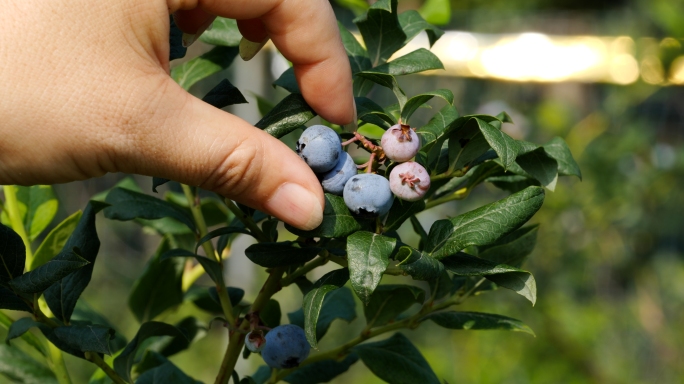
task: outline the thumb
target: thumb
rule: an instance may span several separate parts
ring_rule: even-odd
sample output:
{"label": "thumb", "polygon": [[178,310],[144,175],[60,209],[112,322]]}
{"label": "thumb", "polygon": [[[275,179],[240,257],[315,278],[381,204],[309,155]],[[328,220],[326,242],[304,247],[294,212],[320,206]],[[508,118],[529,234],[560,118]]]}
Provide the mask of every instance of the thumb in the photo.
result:
{"label": "thumb", "polygon": [[216,192],[221,195],[277,217],[287,223],[305,230],[313,229],[321,223],[324,203],[324,195],[317,177],[297,154],[277,139],[237,117],[207,104],[191,95],[170,80],[162,102],[158,104],[151,121],[144,124],[145,128],[134,130],[136,146],[124,145],[118,149],[123,167],[122,171],[163,177]]}

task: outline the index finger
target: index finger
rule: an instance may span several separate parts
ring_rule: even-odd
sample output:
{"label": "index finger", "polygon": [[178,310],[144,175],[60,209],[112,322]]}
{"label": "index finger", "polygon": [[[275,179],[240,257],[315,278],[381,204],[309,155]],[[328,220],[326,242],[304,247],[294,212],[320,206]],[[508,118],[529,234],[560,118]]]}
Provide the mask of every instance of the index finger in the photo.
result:
{"label": "index finger", "polygon": [[260,19],[270,38],[283,55],[292,62],[302,95],[314,110],[325,119],[338,124],[348,124],[353,120],[354,116],[351,70],[339,33],[334,13],[328,0],[198,0],[197,5],[207,13],[240,20],[249,19]]}

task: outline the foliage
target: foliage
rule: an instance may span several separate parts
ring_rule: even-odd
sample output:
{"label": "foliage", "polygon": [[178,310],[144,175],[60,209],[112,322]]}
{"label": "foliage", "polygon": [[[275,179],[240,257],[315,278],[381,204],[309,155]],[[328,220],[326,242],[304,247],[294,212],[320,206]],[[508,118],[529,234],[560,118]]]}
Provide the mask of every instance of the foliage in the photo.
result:
{"label": "foliage", "polygon": [[[424,48],[393,59],[393,55],[421,31],[427,32],[431,45],[444,33],[413,11],[397,14],[397,0],[381,0],[361,10],[355,22],[364,41],[363,45],[340,23],[339,27],[352,69],[361,132],[384,129],[398,122],[409,124],[415,112],[435,98],[446,104],[425,126],[417,129],[423,147],[416,159],[429,171],[434,187],[423,201],[409,203],[396,200],[386,218],[370,219],[353,216],[339,196],[327,194],[322,225],[308,232],[285,226],[297,239],[278,242],[277,219],[225,199],[200,198],[197,189],[182,185],[183,194],[169,193],[163,199],[141,192],[137,186],[121,185],[90,201],[81,214],[74,214],[55,227],[33,253],[32,245],[52,220],[58,205],[51,187],[6,187],[1,230],[0,254],[5,268],[0,270],[0,308],[28,312],[31,316],[7,322],[8,339],[29,339],[41,350],[49,342],[60,350],[95,363],[100,369],[93,378],[105,375],[115,383],[196,382],[168,359],[171,355],[193,347],[193,342],[203,336],[204,322],[217,322],[224,325],[230,341],[215,382],[227,383],[232,376],[235,382],[327,382],[361,360],[373,374],[390,383],[441,382],[417,347],[401,332],[381,341],[366,341],[382,334],[419,327],[428,320],[444,329],[533,331],[521,321],[501,315],[453,310],[473,295],[502,286],[536,303],[536,279],[521,266],[536,242],[537,226],[523,227],[541,207],[546,189],[553,190],[559,176],[582,176],[565,142],[558,137],[542,146],[515,140],[500,129],[512,119],[504,112],[496,116],[458,114],[452,91],[445,88],[410,96],[401,87],[396,77],[444,67],[436,56]],[[133,221],[161,235],[159,247],[135,283],[127,304],[141,325],[131,342],[120,342],[113,327],[97,313],[86,320],[75,317],[82,292],[90,282],[100,245],[94,216],[102,210],[108,220]],[[271,297],[280,290],[295,285],[302,291],[302,308],[287,315],[291,323],[301,326],[314,349],[335,319],[351,321],[357,317],[355,299],[364,304],[365,329],[334,349],[314,353],[299,367],[264,374],[263,368],[243,380],[234,369],[248,331],[279,325],[281,306]],[[173,69],[171,76],[185,89],[230,65],[237,53],[238,33],[234,21],[219,18],[203,41],[216,45],[212,50]],[[244,291],[226,285],[223,266],[234,239],[245,234],[258,240],[244,251],[249,260],[265,269],[269,276],[253,303],[242,302]],[[294,85],[290,70],[274,83],[291,92],[255,125],[280,139],[316,116]],[[481,183],[490,183],[509,196],[459,215],[433,222],[426,231],[415,216],[451,201],[464,199]],[[54,373],[13,346],[0,350],[22,363],[0,371],[11,378],[44,377],[45,383],[64,379],[55,352],[49,357]],[[203,100],[219,108],[246,101],[239,91],[224,78]],[[204,312],[173,325],[155,319],[186,302],[192,302]],[[384,107],[367,97],[375,84],[390,89],[397,102]],[[418,244],[403,241],[395,230],[409,222],[420,239]],[[329,262],[339,267],[312,283],[306,275]],[[386,274],[403,277],[400,284],[380,284]],[[386,176],[394,165],[388,161],[378,164],[377,173]],[[209,288],[194,284],[205,273],[213,283]],[[44,337],[34,340],[30,328],[37,328]],[[429,1],[422,14],[435,16],[433,12]],[[155,189],[169,180],[154,178]],[[115,356],[109,362],[102,355]]]}

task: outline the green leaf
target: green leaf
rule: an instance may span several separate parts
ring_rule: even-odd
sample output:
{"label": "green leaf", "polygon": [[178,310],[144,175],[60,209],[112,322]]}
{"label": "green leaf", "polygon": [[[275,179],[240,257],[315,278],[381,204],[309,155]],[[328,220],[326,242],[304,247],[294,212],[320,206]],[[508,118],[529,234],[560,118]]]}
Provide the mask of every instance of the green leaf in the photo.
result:
{"label": "green leaf", "polygon": [[[327,292],[320,290],[316,293],[309,292],[304,299],[303,308],[288,314],[290,323],[298,325],[305,329],[305,333],[310,344],[317,349],[317,342],[324,337],[333,321],[337,319],[342,319],[349,323],[356,318],[355,304],[352,293],[348,288],[344,287],[337,289],[339,287],[328,282],[325,286],[330,287],[331,291]],[[320,303],[322,296],[312,297],[321,294],[326,294],[321,306],[317,307]],[[349,276],[346,273],[344,277]]]}
{"label": "green leaf", "polygon": [[28,270],[33,270],[47,262],[58,254],[62,250],[64,245],[71,234],[75,229],[82,215],[82,211],[79,210],[67,218],[50,231],[35,253],[32,263]]}
{"label": "green leaf", "polygon": [[217,284],[221,286],[223,285],[223,274],[221,265],[217,261],[204,256],[201,256],[184,249],[171,249],[163,253],[160,258],[161,262],[172,258],[183,257],[194,257],[213,281]]}
{"label": "green leaf", "polygon": [[15,347],[0,344],[0,373],[15,383],[30,384],[59,384],[53,372],[48,367],[37,361],[19,349]]}
{"label": "green leaf", "polygon": [[194,317],[189,316],[176,323],[175,327],[183,333],[183,336],[164,337],[154,344],[154,349],[164,356],[167,357],[174,355],[189,348],[192,343],[200,339],[206,335],[207,328],[206,325]]}
{"label": "green leaf", "polygon": [[366,79],[384,87],[389,88],[394,94],[398,101],[400,108],[403,108],[407,101],[407,97],[404,91],[401,89],[394,76],[385,73],[374,71],[376,70],[372,69],[356,73],[356,76]]}
{"label": "green leaf", "polygon": [[128,221],[138,218],[153,220],[168,217],[172,218],[184,224],[193,231],[196,231],[196,227],[192,218],[184,211],[166,201],[141,193],[121,188],[114,188],[108,194],[104,201],[112,205],[104,210],[105,217],[114,220]]}
{"label": "green leaf", "polygon": [[407,219],[425,209],[425,202],[421,200],[414,202],[409,202],[399,199],[394,199],[393,205],[391,207],[384,225],[383,232],[390,232],[398,229],[403,223]]}
{"label": "green leaf", "polygon": [[440,382],[425,359],[420,352],[406,337],[399,333],[395,333],[392,337],[378,342],[361,344],[351,349],[357,353],[366,366],[378,377],[383,380],[390,383],[405,384],[421,383],[422,384],[440,384]]}
{"label": "green leaf", "polygon": [[322,223],[316,228],[310,231],[306,231],[298,229],[287,224],[285,225],[287,230],[296,235],[304,237],[317,237],[326,238],[345,237],[363,228],[368,227],[368,223],[358,221],[352,215],[344,202],[343,197],[325,193],[325,203]]}
{"label": "green leaf", "polygon": [[400,261],[399,268],[403,270],[414,279],[418,280],[429,281],[438,278],[444,270],[444,267],[439,260],[434,258],[429,255],[407,246],[401,246],[395,258]]}
{"label": "green leaf", "polygon": [[219,46],[236,47],[239,45],[242,36],[237,26],[236,20],[221,17],[217,17],[214,21],[211,27],[200,36],[200,40],[205,43]]}
{"label": "green leaf", "polygon": [[259,313],[260,320],[269,328],[274,328],[280,325],[280,322],[282,314],[279,302],[271,298],[262,308]]}
{"label": "green leaf", "polygon": [[498,155],[505,170],[510,167],[515,160],[518,153],[518,143],[513,139],[499,129],[496,128],[487,122],[478,118],[475,118],[480,130],[491,147]]}
{"label": "green leaf", "polygon": [[0,259],[2,262],[2,266],[0,266],[0,285],[8,286],[9,281],[23,274],[26,260],[26,248],[20,236],[9,227],[4,225],[0,224]]}
{"label": "green leaf", "polygon": [[[394,59],[392,61],[376,67],[372,69],[372,72],[383,73],[395,76],[399,76],[417,73],[429,70],[444,69],[443,64],[435,54],[424,48],[420,48],[405,55]],[[453,105],[453,94],[449,103]]]}
{"label": "green leaf", "polygon": [[67,250],[63,251],[45,264],[38,268],[15,278],[10,281],[10,286],[17,291],[25,293],[39,293],[50,287],[51,285],[77,270],[91,263],[78,255],[79,249],[73,250]]}
{"label": "green leaf", "polygon": [[95,217],[98,212],[105,208],[108,204],[91,200],[86,207],[75,229],[65,244],[63,250],[79,249],[79,255],[90,263],[56,282],[44,292],[44,297],[51,311],[60,321],[68,323],[74,310],[78,299],[89,283],[91,278],[96,259],[99,251],[100,244],[95,225]]}
{"label": "green leaf", "polygon": [[[217,292],[216,287],[205,288],[196,286],[192,286],[185,295],[184,299],[192,302],[199,308],[211,313],[222,313],[223,311],[222,307],[221,307]],[[238,305],[244,296],[244,290],[232,287],[226,287],[231,304],[234,306]]]}
{"label": "green leaf", "polygon": [[146,371],[138,377],[135,384],[167,384],[171,383],[176,384],[203,384],[200,382],[195,380],[187,375],[172,363],[168,361],[152,369]]}
{"label": "green leaf", "polygon": [[216,237],[227,235],[240,233],[252,236],[254,235],[251,232],[243,227],[227,226],[229,227],[224,227],[216,229],[210,232],[199,240],[195,248],[195,253],[199,249],[202,244]]}
{"label": "green leaf", "polygon": [[471,245],[477,245],[481,246],[490,244],[518,228],[530,219],[542,205],[544,198],[544,189],[537,187],[529,187],[524,190],[499,201],[489,204],[447,220],[439,220],[435,222],[430,230],[426,247],[426,252],[439,259],[455,253]]}
{"label": "green leaf", "polygon": [[84,354],[80,349],[76,348],[69,342],[67,342],[56,335],[53,329],[45,324],[35,321],[31,318],[23,318],[14,323],[9,330],[6,342],[9,343],[10,340],[20,336],[27,332],[30,328],[35,327],[39,329],[48,340],[58,348],[65,352],[71,354],[80,358],[84,358]]}
{"label": "green leaf", "polygon": [[113,330],[116,332],[110,341],[109,344],[113,352],[123,349],[128,342],[122,333],[118,332],[114,326],[104,317],[87,304],[83,299],[78,301],[71,318],[71,321],[76,324],[83,324],[100,325]]}
{"label": "green leaf", "polygon": [[364,40],[368,55],[374,67],[387,61],[393,53],[405,45],[406,36],[397,18],[397,0],[381,0],[376,2],[363,14],[354,20]]}
{"label": "green leaf", "polygon": [[448,24],[451,18],[451,5],[449,0],[426,0],[418,11],[420,14],[427,22],[438,25],[443,25]]}
{"label": "green leaf", "polygon": [[276,138],[280,138],[300,127],[317,115],[306,102],[301,94],[293,94],[289,95],[282,100],[259,121],[254,125],[262,129]]}
{"label": "green leaf", "polygon": [[[557,161],[548,155],[543,147],[538,148],[525,154],[517,156],[516,162],[524,172],[523,176],[529,176],[537,180],[545,187],[552,191],[555,189],[558,177],[558,165]],[[522,173],[518,171],[511,166],[511,171],[515,173]]]}
{"label": "green leaf", "polygon": [[440,260],[447,270],[459,276],[482,276],[505,288],[512,290],[526,298],[534,305],[536,301],[536,283],[534,278],[531,273],[505,264],[499,264],[460,252]]}
{"label": "green leaf", "polygon": [[338,20],[338,26],[343,44],[351,65],[352,74],[371,68],[372,66],[367,52],[352,33],[350,33]]}
{"label": "green leaf", "polygon": [[183,300],[182,283],[182,278],[185,261],[174,257],[163,259],[163,255],[168,252],[170,247],[166,238],[164,238],[153,256],[148,262],[140,277],[135,281],[128,300],[128,305],[137,320],[142,323],[153,319],[167,309],[181,304]]}
{"label": "green leaf", "polygon": [[[408,10],[399,15],[399,23],[406,36],[405,44],[407,43],[417,36],[421,31],[425,31],[429,39],[430,47],[432,47],[435,43],[444,33],[441,29],[437,28],[429,22],[425,20],[421,14],[413,10]],[[450,16],[447,12],[447,18]]]}
{"label": "green leaf", "polygon": [[[25,230],[30,242],[36,239],[40,234],[51,222],[57,212],[58,206],[58,201],[51,186],[47,185],[35,185],[30,187],[22,186],[6,186],[6,188],[14,188],[16,195],[19,214]],[[7,222],[7,213],[2,211],[3,222]]]}
{"label": "green leaf", "polygon": [[419,287],[406,285],[379,285],[371,297],[369,303],[364,308],[364,312],[367,324],[374,327],[381,326],[386,324],[394,320],[402,313],[411,307],[414,303],[422,304],[425,299],[425,291]]}
{"label": "green leaf", "polygon": [[31,327],[37,327],[41,324],[34,320],[30,317],[23,317],[13,322],[8,329],[5,341],[6,344],[10,345],[12,340],[21,336],[27,332]]}
{"label": "green leaf", "polygon": [[357,130],[359,134],[369,139],[381,140],[381,138],[385,132],[385,129],[373,124],[365,124]]}
{"label": "green leaf", "polygon": [[[33,309],[26,303],[28,302],[24,300],[14,292],[2,285],[0,285],[0,309],[6,309],[20,311],[24,311],[28,312],[33,313]],[[30,302],[30,298],[26,299]]]}
{"label": "green leaf", "polygon": [[132,383],[132,379],[130,373],[138,349],[143,343],[143,342],[151,337],[161,336],[184,337],[186,336],[177,328],[169,324],[151,321],[142,324],[136,335],[121,353],[114,361],[114,370],[123,378]]}
{"label": "green leaf", "polygon": [[278,86],[286,90],[291,93],[301,94],[297,80],[294,71],[294,67],[290,67],[282,73],[273,83],[273,87]]}
{"label": "green leaf", "polygon": [[[514,175],[501,175],[497,176],[489,177],[486,181],[490,182],[498,188],[507,191],[511,193],[516,193],[528,187],[533,186],[541,186],[539,182],[531,177],[518,175],[512,174]],[[517,167],[515,163],[511,170]],[[521,172],[523,170],[520,168]]]}
{"label": "green leaf", "polygon": [[247,103],[247,101],[239,90],[226,79],[222,80],[201,99],[205,102],[219,109],[231,105]]}
{"label": "green leaf", "polygon": [[156,177],[153,177],[153,183],[152,190],[154,193],[158,193],[157,189],[156,188],[166,183],[172,180],[168,179]]}
{"label": "green leaf", "polygon": [[449,311],[445,312],[432,313],[421,320],[431,320],[440,326],[448,329],[479,330],[507,330],[527,333],[535,336],[534,332],[526,325],[520,321],[509,317],[493,314],[473,312],[464,312]]}
{"label": "green leaf", "polygon": [[234,59],[238,53],[238,47],[231,47],[217,46],[208,52],[185,63],[171,69],[171,76],[180,86],[186,90],[199,81],[230,66]]}
{"label": "green leaf", "polygon": [[54,336],[60,339],[71,348],[84,352],[88,351],[111,355],[112,352],[109,344],[114,335],[114,330],[107,327],[96,325],[71,325],[58,327],[53,330]]}
{"label": "green leaf", "polygon": [[358,355],[351,353],[342,360],[340,361],[329,359],[331,360],[324,360],[303,366],[299,368],[284,378],[283,380],[289,383],[296,384],[308,384],[327,383],[348,370],[352,365],[358,361]]}
{"label": "green leaf", "polygon": [[445,131],[450,124],[456,120],[459,116],[457,109],[450,104],[448,104],[441,109],[438,113],[433,116],[427,124],[419,128],[416,132],[421,139],[424,147],[429,144],[435,142]]}
{"label": "green leaf", "polygon": [[317,342],[318,338],[317,327],[319,320],[321,309],[324,303],[325,296],[329,293],[343,286],[349,279],[349,271],[346,269],[339,269],[327,273],[318,280],[310,291],[305,295],[302,306],[304,317],[304,329],[308,341],[313,348],[317,348]]}
{"label": "green leaf", "polygon": [[347,238],[347,251],[350,274],[351,285],[354,291],[364,304],[368,304],[371,295],[379,283],[389,263],[389,257],[392,253],[396,245],[396,239],[364,231],[358,231]]}
{"label": "green leaf", "polygon": [[245,250],[245,254],[250,260],[256,264],[267,268],[271,268],[301,264],[311,260],[321,251],[321,248],[313,247],[309,247],[301,248],[292,246],[296,243],[289,241],[284,242],[272,243],[257,243],[250,246]]}
{"label": "green leaf", "polygon": [[533,251],[536,244],[538,229],[539,225],[532,225],[530,226],[522,227],[488,246],[478,247],[479,257],[501,264],[505,264],[519,268],[527,256]]}
{"label": "green leaf", "polygon": [[571,152],[564,140],[560,137],[556,137],[543,146],[547,154],[558,162],[558,172],[560,175],[567,176],[573,175],[582,180],[581,170],[573,157]]}
{"label": "green leaf", "polygon": [[406,124],[407,124],[411,116],[417,109],[435,96],[443,99],[448,102],[446,103],[453,104],[454,95],[450,90],[444,89],[440,89],[435,91],[425,93],[414,96],[409,99],[404,106],[401,112],[401,120]]}
{"label": "green leaf", "polygon": [[377,125],[386,129],[397,123],[396,120],[390,114],[386,113],[384,109],[373,101],[365,97],[355,97],[355,103],[357,110],[357,118],[368,123]]}

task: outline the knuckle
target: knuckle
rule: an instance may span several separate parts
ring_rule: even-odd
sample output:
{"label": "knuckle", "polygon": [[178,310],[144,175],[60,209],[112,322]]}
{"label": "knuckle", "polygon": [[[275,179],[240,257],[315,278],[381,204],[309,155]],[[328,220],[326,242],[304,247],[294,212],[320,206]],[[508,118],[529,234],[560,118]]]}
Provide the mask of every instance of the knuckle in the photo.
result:
{"label": "knuckle", "polygon": [[235,148],[222,158],[218,166],[201,187],[211,190],[218,191],[223,194],[233,196],[243,196],[250,192],[249,189],[257,187],[264,164],[264,156],[263,144],[257,139],[248,139],[237,144]]}

